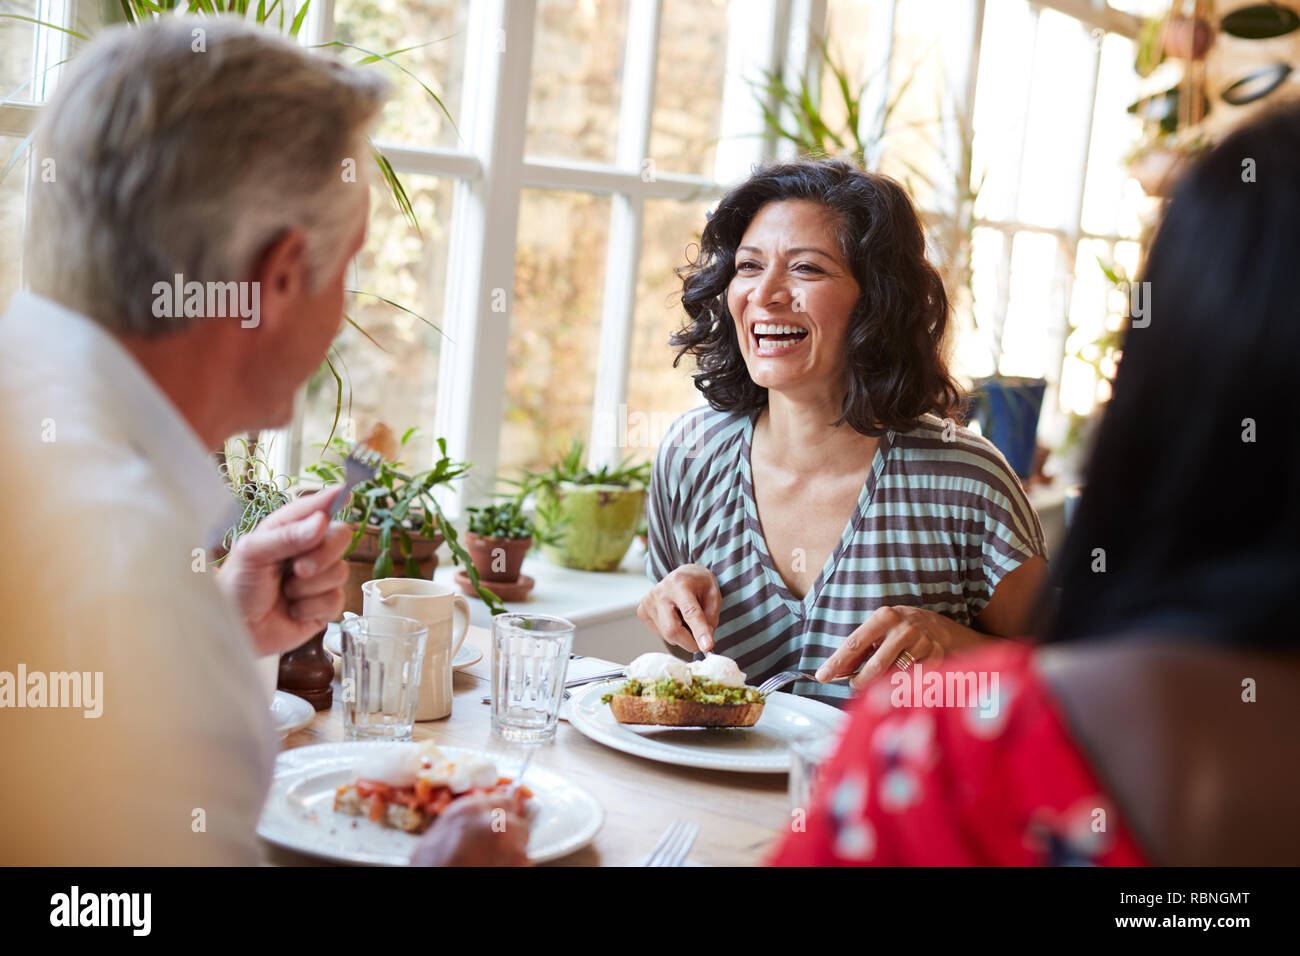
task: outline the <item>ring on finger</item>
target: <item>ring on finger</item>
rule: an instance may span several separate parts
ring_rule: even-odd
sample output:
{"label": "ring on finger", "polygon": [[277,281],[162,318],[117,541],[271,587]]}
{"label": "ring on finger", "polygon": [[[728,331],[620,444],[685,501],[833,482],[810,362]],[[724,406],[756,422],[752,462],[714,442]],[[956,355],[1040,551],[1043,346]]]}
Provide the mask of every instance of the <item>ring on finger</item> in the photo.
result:
{"label": "ring on finger", "polygon": [[903,671],[907,670],[916,662],[916,658],[911,654],[909,650],[904,649],[897,658],[893,662],[894,666]]}

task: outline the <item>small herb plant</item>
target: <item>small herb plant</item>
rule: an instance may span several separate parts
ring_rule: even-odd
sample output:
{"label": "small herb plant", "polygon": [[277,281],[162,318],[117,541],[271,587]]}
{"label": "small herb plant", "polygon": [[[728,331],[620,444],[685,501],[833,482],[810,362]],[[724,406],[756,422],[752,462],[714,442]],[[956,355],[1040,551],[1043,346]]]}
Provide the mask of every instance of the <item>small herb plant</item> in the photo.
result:
{"label": "small herb plant", "polygon": [[469,531],[482,537],[515,540],[531,538],[535,544],[558,544],[561,536],[547,528],[541,515],[538,520],[528,519],[523,510],[523,495],[503,502],[478,508],[469,508]]}
{"label": "small herb plant", "polygon": [[[242,508],[238,521],[222,538],[222,546],[228,554],[240,537],[250,532],[265,518],[291,500],[289,489],[294,482],[291,476],[277,475],[256,441],[239,438],[230,440],[226,445],[219,470]],[[224,555],[212,563],[216,564],[225,559]]]}
{"label": "small herb plant", "polygon": [[[378,528],[380,554],[373,563],[373,578],[394,577],[394,564],[390,548],[396,537],[400,554],[405,558],[404,575],[411,577],[421,577],[419,565],[412,555],[412,533],[431,538],[441,531],[455,562],[465,570],[478,593],[493,614],[501,613],[506,610],[494,593],[480,585],[479,575],[450,521],[446,519],[432,493],[433,489],[462,477],[469,470],[470,464],[453,461],[447,454],[445,439],[437,439],[440,456],[431,469],[412,474],[406,472],[401,461],[381,463],[373,479],[357,485],[341,519],[357,526],[347,554],[355,550],[368,527]],[[341,484],[344,480],[344,462],[351,447],[340,438],[333,438],[324,448],[321,460],[305,468],[308,474],[328,483]],[[410,428],[402,436],[399,444],[402,449],[418,433],[418,428]]]}
{"label": "small herb plant", "polygon": [[516,540],[533,537],[536,530],[532,522],[524,515],[521,503],[517,498],[500,503],[489,505],[479,508],[469,508],[468,531],[483,537]]}

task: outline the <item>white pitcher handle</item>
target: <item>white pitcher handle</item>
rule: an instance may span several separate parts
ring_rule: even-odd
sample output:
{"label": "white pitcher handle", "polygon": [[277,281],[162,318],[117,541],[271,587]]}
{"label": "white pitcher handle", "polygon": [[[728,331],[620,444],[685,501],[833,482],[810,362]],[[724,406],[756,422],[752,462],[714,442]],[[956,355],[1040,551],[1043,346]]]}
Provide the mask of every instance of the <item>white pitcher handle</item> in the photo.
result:
{"label": "white pitcher handle", "polygon": [[[468,600],[463,595],[453,595],[453,642],[452,655],[453,659],[463,644],[467,636],[470,619],[470,612]],[[459,618],[459,627],[457,627],[457,618]]]}

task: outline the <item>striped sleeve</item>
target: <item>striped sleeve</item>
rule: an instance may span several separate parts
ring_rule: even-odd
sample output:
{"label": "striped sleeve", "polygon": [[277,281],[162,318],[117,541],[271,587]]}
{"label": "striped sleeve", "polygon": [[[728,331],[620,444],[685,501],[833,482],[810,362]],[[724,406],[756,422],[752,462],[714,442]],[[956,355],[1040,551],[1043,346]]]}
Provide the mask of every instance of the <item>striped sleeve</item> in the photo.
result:
{"label": "striped sleeve", "polygon": [[677,567],[690,563],[683,531],[685,525],[684,516],[679,513],[682,449],[672,433],[677,429],[672,429],[659,446],[652,470],[647,502],[648,549],[646,563],[646,574],[656,583]]}
{"label": "striped sleeve", "polygon": [[1034,556],[1046,556],[1045,540],[1038,516],[1030,503],[1018,478],[999,452],[986,461],[997,464],[993,470],[986,472],[986,487],[981,490],[985,501],[983,539],[979,557],[979,566],[970,568],[970,577],[979,583],[967,601],[973,613],[978,614],[989,602],[1000,581],[1009,573]]}

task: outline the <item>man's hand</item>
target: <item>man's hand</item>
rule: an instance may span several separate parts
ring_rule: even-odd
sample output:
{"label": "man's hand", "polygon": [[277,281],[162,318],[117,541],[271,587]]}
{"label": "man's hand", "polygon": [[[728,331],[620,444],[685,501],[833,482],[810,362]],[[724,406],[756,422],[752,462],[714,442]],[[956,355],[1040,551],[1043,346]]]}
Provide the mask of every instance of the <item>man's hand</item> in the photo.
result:
{"label": "man's hand", "polygon": [[714,644],[713,638],[720,616],[722,600],[716,577],[706,568],[693,564],[676,568],[647,593],[640,603],[637,612],[641,621],[662,640],[691,652],[711,650]]}
{"label": "man's hand", "polygon": [[349,575],[343,557],[353,533],[346,524],[330,521],[327,511],[339,489],[329,487],[298,499],[273,512],[251,532],[239,538],[223,565],[217,571],[217,583],[236,607],[253,638],[256,655],[280,654],[298,647],[341,613],[344,599],[342,587]]}
{"label": "man's hand", "polygon": [[512,812],[501,798],[485,794],[456,800],[439,818],[421,840],[411,859],[412,866],[528,866],[526,850],[530,828],[528,821]]}

